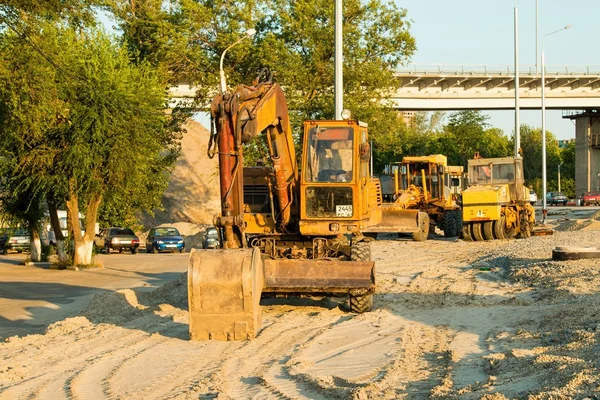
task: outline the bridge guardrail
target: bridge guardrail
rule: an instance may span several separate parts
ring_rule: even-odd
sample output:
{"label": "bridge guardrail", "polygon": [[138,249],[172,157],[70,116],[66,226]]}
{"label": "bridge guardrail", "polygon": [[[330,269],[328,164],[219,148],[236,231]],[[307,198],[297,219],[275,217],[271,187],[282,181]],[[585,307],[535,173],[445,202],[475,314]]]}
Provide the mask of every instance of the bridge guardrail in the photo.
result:
{"label": "bridge guardrail", "polygon": [[[490,74],[497,75],[505,75],[510,76],[514,75],[514,66],[505,65],[466,64],[455,65],[449,64],[409,64],[400,67],[395,71],[399,73],[422,74],[443,74],[466,75],[486,75]],[[600,66],[565,66],[545,65],[545,71],[546,75],[600,75]],[[529,75],[541,75],[541,66],[538,67],[536,72],[536,65],[521,65],[519,68],[519,73]]]}

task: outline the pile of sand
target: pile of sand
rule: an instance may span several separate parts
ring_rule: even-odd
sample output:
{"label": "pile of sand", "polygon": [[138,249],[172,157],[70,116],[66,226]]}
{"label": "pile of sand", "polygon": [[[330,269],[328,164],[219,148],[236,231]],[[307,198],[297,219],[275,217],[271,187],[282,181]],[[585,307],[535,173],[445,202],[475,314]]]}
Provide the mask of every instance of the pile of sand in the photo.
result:
{"label": "pile of sand", "polygon": [[[190,119],[184,126],[185,130],[181,142],[181,154],[176,163],[170,179],[169,185],[162,198],[162,203],[164,210],[154,210],[154,215],[143,215],[141,219],[144,226],[149,228],[163,224],[172,224],[176,222],[184,222],[194,224],[207,225],[212,224],[213,216],[219,212],[218,161],[216,157],[211,160],[207,155],[207,149],[210,132],[199,123]],[[187,233],[195,235],[196,231]]]}

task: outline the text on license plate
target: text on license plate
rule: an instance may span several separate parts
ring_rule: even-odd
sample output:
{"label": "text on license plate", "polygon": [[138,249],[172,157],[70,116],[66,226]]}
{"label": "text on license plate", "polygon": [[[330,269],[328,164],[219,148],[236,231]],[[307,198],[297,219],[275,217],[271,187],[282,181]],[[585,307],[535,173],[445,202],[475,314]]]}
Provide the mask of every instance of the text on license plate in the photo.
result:
{"label": "text on license plate", "polygon": [[353,209],[352,205],[337,205],[336,208],[336,216],[339,217],[351,217],[353,213]]}

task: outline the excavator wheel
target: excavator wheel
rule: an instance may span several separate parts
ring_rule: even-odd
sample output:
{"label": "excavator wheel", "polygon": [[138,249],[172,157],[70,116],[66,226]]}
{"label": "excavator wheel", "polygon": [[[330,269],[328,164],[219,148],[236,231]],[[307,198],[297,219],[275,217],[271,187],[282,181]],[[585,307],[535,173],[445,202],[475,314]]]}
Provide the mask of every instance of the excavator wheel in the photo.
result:
{"label": "excavator wheel", "polygon": [[505,225],[506,221],[505,217],[506,216],[502,215],[499,220],[494,221],[493,226],[494,236],[496,239],[501,240],[506,239],[505,233],[506,229]]}
{"label": "excavator wheel", "polygon": [[472,223],[471,223],[468,222],[463,224],[462,232],[463,236],[463,239],[467,241],[473,241],[472,229]]}
{"label": "excavator wheel", "polygon": [[485,240],[483,235],[482,228],[482,223],[477,222],[473,223],[472,222],[473,239],[476,241],[483,241]]}
{"label": "excavator wheel", "polygon": [[373,298],[372,294],[362,294],[351,293],[349,297],[349,307],[352,312],[357,313],[363,313],[367,312],[371,310],[373,306]]}
{"label": "excavator wheel", "polygon": [[428,235],[430,226],[430,222],[429,217],[426,213],[420,212],[418,214],[418,231],[413,233],[413,240],[418,241],[423,241],[427,240]]}
{"label": "excavator wheel", "polygon": [[482,222],[483,228],[483,233],[485,240],[494,240],[493,227],[493,225],[494,221],[488,221],[483,223]]}
{"label": "excavator wheel", "polygon": [[[362,313],[370,311],[373,306],[373,298],[372,293],[355,292],[350,292],[348,304],[351,311],[357,313]],[[351,261],[371,261],[371,248],[370,243],[361,241],[353,244],[351,248]]]}

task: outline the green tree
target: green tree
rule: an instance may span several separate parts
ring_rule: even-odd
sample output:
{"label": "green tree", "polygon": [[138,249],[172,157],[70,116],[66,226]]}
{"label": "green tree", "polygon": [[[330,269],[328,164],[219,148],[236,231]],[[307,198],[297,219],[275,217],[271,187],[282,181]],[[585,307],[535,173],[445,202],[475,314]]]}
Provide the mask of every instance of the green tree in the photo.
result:
{"label": "green tree", "polygon": [[[542,133],[541,129],[532,127],[525,124],[521,126],[521,146],[522,150],[524,174],[526,183],[530,184],[536,178],[542,179]],[[548,182],[552,180],[556,181],[557,172],[560,161],[560,152],[557,140],[551,132],[546,132],[546,156],[547,176]],[[536,192],[540,193],[539,188],[535,188]]]}
{"label": "green tree", "polygon": [[449,164],[466,166],[468,160],[478,153],[483,157],[487,158],[508,156],[510,152],[509,147],[509,140],[499,128],[490,128],[487,122],[489,117],[476,110],[466,110],[457,112],[450,115],[448,124],[445,129],[445,133],[440,138],[441,149],[445,149],[445,153],[448,157]]}
{"label": "green tree", "polygon": [[[274,77],[285,89],[295,136],[299,138],[302,121],[309,119],[333,118],[334,109],[334,44],[333,3],[328,0],[256,0],[243,2],[181,1],[170,2],[170,7],[163,7],[162,1],[133,2],[125,0],[111,0],[106,3],[123,31],[123,39],[132,53],[158,66],[167,75],[169,83],[190,82],[198,85],[198,100],[204,103],[218,85],[219,60],[224,50],[239,38],[249,27],[258,30],[254,38],[230,49],[224,59],[224,68],[230,86],[250,83],[262,66],[273,70]],[[406,18],[406,10],[398,8],[393,2],[385,0],[344,0],[344,106],[353,112],[353,116],[369,124],[372,138],[375,142],[375,151],[381,154],[396,154],[405,129],[397,114],[387,103],[392,88],[398,85],[393,71],[416,51],[415,41],[408,31],[410,25]]]}
{"label": "green tree", "polygon": [[[15,35],[7,35],[1,56],[5,73],[2,77],[3,97],[0,105],[2,122],[4,136],[10,139],[4,143],[4,150],[17,144],[24,150],[17,155],[5,150],[5,163],[23,178],[27,188],[33,188],[66,205],[71,221],[78,221],[80,211],[86,215],[85,236],[77,223],[73,225],[73,238],[75,243],[74,264],[91,264],[94,229],[99,207],[104,199],[110,199],[116,204],[131,206],[120,211],[122,217],[137,207],[153,207],[167,183],[167,173],[178,152],[178,131],[168,128],[169,118],[165,111],[165,96],[164,87],[152,66],[145,62],[135,65],[131,63],[126,49],[116,46],[104,33],[92,30],[77,32],[70,28],[49,23],[44,28],[23,38]],[[38,93],[31,83],[47,85],[47,90]],[[38,72],[39,65],[47,68],[48,75]],[[50,105],[47,111],[42,104]],[[15,76],[20,77],[20,81],[14,81]],[[39,45],[30,46],[31,41]]]}

